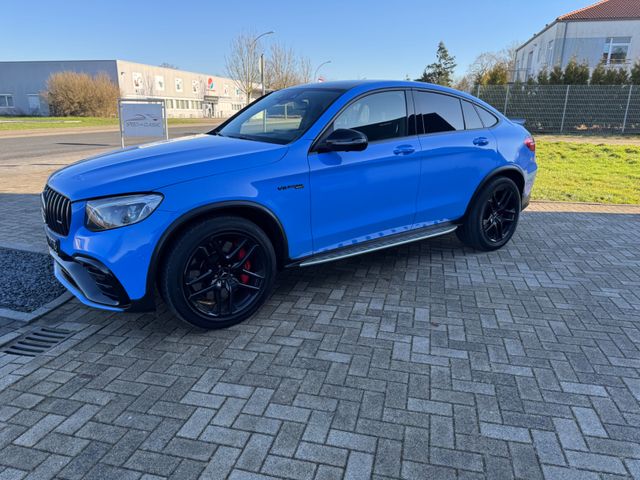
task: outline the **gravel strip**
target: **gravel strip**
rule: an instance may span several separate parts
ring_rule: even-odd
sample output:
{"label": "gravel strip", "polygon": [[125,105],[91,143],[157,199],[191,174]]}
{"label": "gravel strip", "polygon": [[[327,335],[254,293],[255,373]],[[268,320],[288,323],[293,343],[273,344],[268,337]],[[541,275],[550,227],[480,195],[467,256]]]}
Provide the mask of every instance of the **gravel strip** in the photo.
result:
{"label": "gravel strip", "polygon": [[65,291],[64,287],[54,278],[52,261],[49,255],[5,248],[0,248],[0,308],[5,308],[22,312],[31,312],[62,295]]}

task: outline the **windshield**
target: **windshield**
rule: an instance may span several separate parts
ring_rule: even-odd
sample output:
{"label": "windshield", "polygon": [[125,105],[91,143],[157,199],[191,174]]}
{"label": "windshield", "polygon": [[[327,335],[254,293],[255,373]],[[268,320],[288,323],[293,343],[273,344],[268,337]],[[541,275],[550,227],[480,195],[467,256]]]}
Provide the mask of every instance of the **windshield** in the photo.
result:
{"label": "windshield", "polygon": [[272,93],[255,103],[232,119],[220,129],[216,129],[212,133],[228,137],[282,144],[287,144],[297,139],[309,129],[326,109],[345,91],[343,89],[312,88],[297,88],[279,91]]}

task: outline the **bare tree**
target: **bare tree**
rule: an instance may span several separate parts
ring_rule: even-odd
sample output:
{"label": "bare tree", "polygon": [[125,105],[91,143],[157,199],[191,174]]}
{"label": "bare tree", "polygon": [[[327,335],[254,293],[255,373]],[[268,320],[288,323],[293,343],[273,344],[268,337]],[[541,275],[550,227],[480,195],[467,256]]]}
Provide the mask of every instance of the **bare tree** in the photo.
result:
{"label": "bare tree", "polygon": [[268,89],[275,90],[286,88],[300,83],[299,66],[299,60],[292,48],[288,47],[281,43],[276,43],[271,46],[268,57],[265,61],[265,84]]}
{"label": "bare tree", "polygon": [[494,52],[484,52],[479,55],[469,67],[468,74],[471,78],[474,84],[481,84],[486,75],[496,64],[501,63],[501,59],[500,55]]}
{"label": "bare tree", "polygon": [[312,78],[313,73],[313,69],[311,59],[303,55],[300,55],[298,62],[298,70],[299,82],[303,84],[310,83],[316,80]]}
{"label": "bare tree", "polygon": [[259,55],[259,42],[255,40],[255,36],[251,33],[243,33],[235,38],[232,42],[230,50],[226,58],[226,68],[227,74],[234,82],[236,86],[246,97],[247,105],[251,100],[251,95],[260,80]]}
{"label": "bare tree", "polygon": [[159,65],[159,67],[160,67],[177,70],[179,70],[179,67],[173,64],[166,62],[164,62]]}

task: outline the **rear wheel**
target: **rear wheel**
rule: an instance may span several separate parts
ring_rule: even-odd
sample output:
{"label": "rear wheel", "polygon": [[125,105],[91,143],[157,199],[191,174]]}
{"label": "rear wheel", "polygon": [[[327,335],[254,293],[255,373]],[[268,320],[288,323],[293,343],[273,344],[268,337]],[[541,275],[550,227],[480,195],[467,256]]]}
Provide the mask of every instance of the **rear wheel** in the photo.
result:
{"label": "rear wheel", "polygon": [[476,197],[462,225],[457,229],[457,235],[462,242],[471,247],[480,250],[489,251],[501,248],[509,241],[515,232],[521,211],[521,194],[516,184],[510,179],[506,177],[498,177],[487,184]]}
{"label": "rear wheel", "polygon": [[265,233],[253,223],[238,217],[219,217],[200,222],[183,233],[174,244],[166,257],[161,274],[160,289],[165,301],[173,312],[188,323],[206,329],[220,329],[236,324],[250,317],[267,299],[272,289],[276,273],[276,256],[272,245]]}

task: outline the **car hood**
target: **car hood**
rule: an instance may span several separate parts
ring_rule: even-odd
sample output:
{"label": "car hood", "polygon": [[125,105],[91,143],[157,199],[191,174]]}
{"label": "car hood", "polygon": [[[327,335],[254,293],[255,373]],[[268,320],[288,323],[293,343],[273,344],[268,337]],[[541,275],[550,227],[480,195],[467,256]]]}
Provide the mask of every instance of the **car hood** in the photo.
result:
{"label": "car hood", "polygon": [[103,196],[152,191],[161,187],[194,179],[244,169],[275,162],[283,157],[288,147],[281,145],[210,135],[197,135],[122,149],[90,158],[68,166],[54,173],[48,180],[49,186],[74,201]]}

